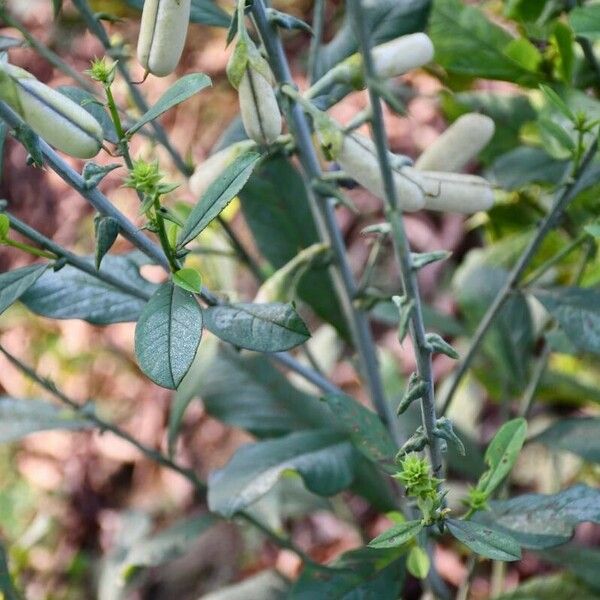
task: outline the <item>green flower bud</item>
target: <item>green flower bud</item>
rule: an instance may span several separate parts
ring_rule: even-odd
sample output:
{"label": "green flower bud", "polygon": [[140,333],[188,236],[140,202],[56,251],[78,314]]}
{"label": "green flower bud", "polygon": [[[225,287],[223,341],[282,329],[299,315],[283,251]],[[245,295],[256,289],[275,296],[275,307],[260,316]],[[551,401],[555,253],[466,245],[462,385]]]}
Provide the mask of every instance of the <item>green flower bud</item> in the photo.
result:
{"label": "green flower bud", "polygon": [[79,105],[61,93],[47,86],[23,69],[5,63],[0,65],[0,98],[9,104],[38,135],[51,145],[72,156],[84,159],[92,158],[98,153],[102,145],[103,135],[102,127],[95,118]]}
{"label": "green flower bud", "polygon": [[144,4],[137,50],[137,56],[140,63],[147,71],[159,77],[163,77],[173,72],[179,61],[184,48],[190,15],[191,0],[146,0]]}
{"label": "green flower bud", "polygon": [[415,164],[415,168],[425,171],[459,172],[480,153],[483,148],[489,143],[495,132],[495,125],[493,120],[487,116],[477,113],[468,113],[459,118],[432,144],[423,152]]}
{"label": "green flower bud", "polygon": [[282,129],[282,120],[274,90],[266,77],[250,65],[246,70],[240,82],[238,90],[242,121],[247,135],[258,144],[266,145],[274,142],[281,133]]}
{"label": "green flower bud", "polygon": [[[342,147],[339,153],[335,158],[345,172],[377,197],[383,198],[385,194],[383,182],[376,150],[372,141],[361,135],[355,133],[344,137]],[[406,211],[415,211],[424,207],[424,201],[422,190],[421,174],[409,167],[393,167],[393,176],[400,208]]]}
{"label": "green flower bud", "polygon": [[[492,188],[488,181],[481,177],[473,175],[439,172],[430,172],[420,172],[423,184],[423,191],[425,195],[425,208],[431,210],[469,214],[490,209],[494,203],[494,196]],[[412,168],[407,168],[413,172]]]}
{"label": "green flower bud", "polygon": [[246,151],[255,147],[255,142],[250,140],[246,140],[233,144],[210,156],[198,166],[189,180],[189,186],[196,199],[201,198],[209,187],[235,159]]}

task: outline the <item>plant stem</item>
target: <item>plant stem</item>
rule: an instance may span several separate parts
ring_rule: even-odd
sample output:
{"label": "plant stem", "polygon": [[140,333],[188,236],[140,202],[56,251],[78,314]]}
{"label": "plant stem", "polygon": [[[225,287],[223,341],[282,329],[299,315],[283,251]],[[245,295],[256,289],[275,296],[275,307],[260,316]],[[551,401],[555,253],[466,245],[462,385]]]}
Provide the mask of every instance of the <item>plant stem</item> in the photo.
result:
{"label": "plant stem", "polygon": [[229,224],[223,217],[219,215],[217,220],[228,238],[237,256],[248,268],[254,277],[258,282],[262,282],[266,279],[261,268],[258,264],[248,252],[242,244]]}
{"label": "plant stem", "polygon": [[316,80],[317,66],[317,62],[323,39],[325,15],[325,0],[315,0],[313,8],[313,21],[312,26],[313,34],[310,45],[308,64],[308,73],[311,84]]}
{"label": "plant stem", "polygon": [[165,225],[165,221],[161,213],[161,204],[159,195],[156,195],[153,202],[155,222],[158,230],[159,239],[163,250],[168,260],[171,272],[175,272],[181,269],[173,254],[173,250],[168,239],[168,237]]}
{"label": "plant stem", "polygon": [[385,189],[385,212],[390,224],[396,259],[399,267],[405,295],[415,303],[411,315],[411,323],[410,330],[416,357],[418,375],[426,384],[426,391],[421,402],[422,423],[427,437],[433,473],[435,477],[441,476],[443,465],[440,439],[433,433],[437,420],[435,408],[434,389],[432,366],[432,350],[426,339],[421,302],[415,270],[412,268],[411,253],[399,204],[390,163],[381,100],[375,88],[371,83],[376,80],[371,51],[371,43],[365,17],[360,0],[348,0],[348,8],[360,46],[372,112],[371,126]]}
{"label": "plant stem", "polygon": [[539,223],[538,229],[525,250],[509,274],[505,283],[496,296],[483,317],[473,337],[469,348],[454,374],[440,412],[442,415],[446,413],[449,407],[462,379],[468,370],[479,349],[479,347],[498,314],[516,287],[521,277],[535,255],[544,239],[557,223],[570,203],[586,186],[585,177],[589,170],[598,147],[598,142],[596,138],[587,151],[579,167],[574,174],[573,179],[557,197],[551,209],[543,220]]}
{"label": "plant stem", "polygon": [[[356,292],[356,285],[348,262],[346,249],[335,217],[334,200],[330,198],[317,196],[308,183],[321,177],[321,170],[317,154],[312,143],[310,128],[302,107],[290,98],[286,103],[287,120],[295,138],[300,161],[304,174],[311,211],[321,239],[331,247],[335,258],[335,263],[330,270],[337,294],[351,331],[374,406],[397,444],[402,443],[396,419],[385,397],[377,360],[376,350],[366,313],[356,308],[353,303]],[[263,0],[254,0],[251,10],[254,20],[263,42],[275,77],[280,85],[295,86],[282,44],[277,32],[268,21]]]}
{"label": "plant stem", "polygon": [[13,247],[40,258],[46,258],[55,261],[56,257],[53,253],[40,250],[31,246],[32,245],[22,243],[8,238],[4,240],[3,239],[2,244],[9,247]]}

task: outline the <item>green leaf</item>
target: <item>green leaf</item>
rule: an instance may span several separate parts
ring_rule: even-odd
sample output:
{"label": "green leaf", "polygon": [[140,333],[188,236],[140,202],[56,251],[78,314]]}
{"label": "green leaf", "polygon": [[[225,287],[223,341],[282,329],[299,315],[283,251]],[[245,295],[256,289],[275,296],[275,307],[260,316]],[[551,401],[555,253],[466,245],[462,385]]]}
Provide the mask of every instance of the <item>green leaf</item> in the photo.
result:
{"label": "green leaf", "polygon": [[550,447],[555,450],[561,450],[571,452],[580,456],[588,462],[600,462],[600,418],[561,418],[530,441],[541,443]]}
{"label": "green leaf", "polygon": [[576,118],[571,110],[564,101],[553,89],[546,85],[540,84],[540,89],[548,101],[560,112],[568,119],[573,122],[576,122]]}
{"label": "green leaf", "polygon": [[207,75],[200,73],[190,73],[177,80],[159,99],[125,134],[130,137],[145,125],[156,119],[171,108],[181,103],[207,87],[211,85],[211,80]]}
{"label": "green leaf", "polygon": [[425,335],[426,339],[426,342],[433,350],[435,352],[444,354],[449,357],[456,360],[460,358],[458,354],[455,349],[438,334],[434,333],[429,333]]}
{"label": "green leaf", "polygon": [[184,268],[177,271],[172,275],[173,283],[183,289],[193,293],[200,293],[202,288],[202,279],[198,271],[192,268]]}
{"label": "green leaf", "polygon": [[[142,277],[139,272],[139,266],[133,259],[133,255],[112,256],[107,254],[100,270],[116,278],[125,285],[137,290],[137,294],[127,292],[68,265],[58,271],[46,270],[37,280],[21,297],[21,301],[34,313],[57,319],[82,319],[94,324],[104,325],[119,322],[136,321],[146,302],[146,298],[154,292],[156,286]],[[86,258],[93,265],[93,258]]]}
{"label": "green leaf", "polygon": [[582,547],[575,544],[566,544],[560,547],[554,548],[550,551],[545,551],[539,552],[539,556],[544,560],[558,566],[563,569],[567,569],[588,585],[593,589],[600,592],[600,571],[597,566],[600,565],[600,550]]}
{"label": "green leaf", "polygon": [[519,544],[509,535],[499,530],[488,527],[473,521],[463,521],[455,519],[447,519],[446,524],[451,534],[474,552],[480,555],[494,560],[507,561],[514,561],[521,559],[521,550]]}
{"label": "green leaf", "polygon": [[0,591],[3,596],[3,600],[21,600],[21,596],[17,590],[14,583],[10,572],[7,554],[3,544],[0,544]]}
{"label": "green leaf", "polygon": [[391,548],[401,546],[405,544],[417,536],[424,527],[420,520],[414,520],[401,523],[392,527],[369,542],[368,547],[373,548]]}
{"label": "green leaf", "polygon": [[96,269],[100,269],[101,262],[104,257],[112,247],[118,236],[120,229],[118,221],[111,217],[105,216],[103,217],[99,217],[94,221],[95,228],[96,246],[95,261]]}
{"label": "green leaf", "polygon": [[567,85],[571,84],[573,77],[573,70],[575,62],[574,37],[572,29],[564,23],[560,21],[556,21],[552,39],[557,49],[559,58],[558,63],[558,68],[563,80]]}
{"label": "green leaf", "polygon": [[0,396],[0,443],[6,443],[18,440],[32,433],[49,430],[80,430],[94,427],[94,423],[82,417],[71,409],[58,407],[43,401],[17,399],[5,396]]}
{"label": "green leaf", "polygon": [[172,389],[177,388],[192,364],[202,336],[202,311],[193,294],[168,282],[161,285],[145,306],[139,318],[135,333],[135,353],[141,369],[149,378],[160,386]]}
{"label": "green leaf", "polygon": [[201,534],[218,521],[217,517],[209,514],[205,514],[184,519],[154,535],[146,536],[136,541],[129,548],[121,564],[121,571],[124,576],[135,567],[153,567],[174,559],[183,554],[188,550]]}
{"label": "green leaf", "polygon": [[576,8],[569,13],[569,21],[576,35],[588,38],[592,40],[596,40],[600,39],[600,5],[596,4]]}
{"label": "green leaf", "polygon": [[217,590],[202,596],[202,600],[242,600],[246,599],[275,600],[284,600],[289,597],[289,582],[274,569],[272,570],[264,570],[255,575],[245,578],[241,582],[225,586]]}
{"label": "green leaf", "polygon": [[245,446],[239,449],[224,468],[212,474],[209,481],[208,503],[210,510],[229,518],[244,510],[265,494],[286,471],[296,471],[301,475],[307,488],[317,494],[327,496],[333,495],[350,486],[354,478],[353,464],[354,458],[352,446],[341,433],[333,431],[316,430],[292,433],[284,437]]}
{"label": "green leaf", "polygon": [[73,86],[60,86],[56,89],[79,105],[94,117],[101,125],[103,132],[103,138],[107,141],[113,144],[117,144],[119,140],[114,124],[105,107],[99,102],[97,98],[90,93],[80,88]]}
{"label": "green leaf", "polygon": [[418,579],[423,580],[427,577],[431,566],[429,557],[426,551],[422,548],[418,546],[413,546],[410,550],[407,559],[407,569],[412,575]]}
{"label": "green leaf", "polygon": [[245,185],[261,157],[257,152],[246,152],[236,158],[208,188],[202,198],[196,203],[188,217],[179,235],[179,247],[183,246],[191,241],[205,229],[237,195]]}
{"label": "green leaf", "polygon": [[560,573],[561,574],[538,576],[527,580],[512,591],[495,597],[496,600],[600,600],[600,594],[595,593],[568,574]]}
{"label": "green leaf", "polygon": [[494,492],[510,472],[519,454],[524,443],[527,431],[527,421],[523,418],[516,418],[504,424],[497,432],[487,448],[484,458],[489,470],[480,478],[477,488],[489,496]]}
{"label": "green leaf", "polygon": [[570,287],[561,287],[547,290],[534,290],[533,294],[559,323],[566,334],[575,346],[582,350],[598,354],[600,353],[600,292],[593,289]]}
{"label": "green leaf", "polygon": [[587,521],[600,524],[600,490],[578,484],[553,495],[527,494],[504,501],[490,501],[490,510],[476,513],[473,519],[479,522],[491,525],[509,533],[524,548],[543,549],[563,544],[572,537],[575,525]]}
{"label": "green leaf", "polygon": [[[535,85],[540,77],[531,70],[532,62],[530,56],[525,56],[524,52],[531,54],[531,48],[525,50],[523,42],[519,42],[503,28],[491,22],[481,9],[466,5],[459,0],[437,0],[433,5],[428,32],[435,46],[437,62],[449,72],[466,76],[509,81],[525,85]],[[515,49],[515,43],[519,44]]]}
{"label": "green leaf", "polygon": [[344,554],[331,565],[332,569],[327,571],[306,566],[300,577],[295,583],[288,597],[292,600],[312,600],[317,598],[343,600],[396,600],[400,597],[405,577],[404,561],[400,557],[404,550],[395,548],[387,549],[376,549],[364,547]]}
{"label": "green leaf", "polygon": [[387,430],[376,413],[363,406],[351,397],[341,394],[328,394],[322,399],[330,409],[340,427],[349,434],[351,440],[360,452],[373,462],[388,461],[394,457],[397,449]]}
{"label": "green leaf", "polygon": [[305,342],[311,336],[305,324],[291,304],[275,303],[260,304],[244,303],[213,306],[204,310],[205,320],[205,326],[217,337],[238,347],[261,352],[278,352],[288,350]]}
{"label": "green leaf", "polygon": [[[320,242],[310,209],[304,183],[300,175],[287,159],[280,156],[274,156],[265,160],[240,193],[241,205],[245,220],[251,230],[260,252],[271,264],[275,271],[295,259],[299,250],[307,248]],[[322,318],[333,325],[344,337],[349,338],[343,312],[339,305],[327,265],[314,264],[300,279],[297,289],[299,296]]]}
{"label": "green leaf", "polygon": [[0,314],[3,312],[26,293],[48,268],[48,264],[34,264],[0,274]]}
{"label": "green leaf", "polygon": [[291,30],[298,30],[306,32],[312,35],[312,28],[306,23],[300,19],[290,14],[271,8],[266,8],[268,19],[271,24],[284,29]]}
{"label": "green leaf", "polygon": [[575,142],[569,133],[557,123],[549,119],[542,118],[538,122],[542,132],[545,132],[553,138],[565,149],[573,153],[576,147]]}

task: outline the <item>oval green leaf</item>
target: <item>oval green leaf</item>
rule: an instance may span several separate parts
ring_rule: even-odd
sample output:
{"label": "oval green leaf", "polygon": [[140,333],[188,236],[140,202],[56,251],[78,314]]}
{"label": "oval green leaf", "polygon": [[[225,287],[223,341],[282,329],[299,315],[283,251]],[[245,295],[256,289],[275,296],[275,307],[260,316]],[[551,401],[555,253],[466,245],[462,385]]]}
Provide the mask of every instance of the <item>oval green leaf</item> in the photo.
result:
{"label": "oval green leaf", "polygon": [[388,548],[400,546],[411,540],[418,535],[423,528],[423,526],[420,520],[414,520],[398,524],[386,531],[369,542],[368,546],[372,548]]}
{"label": "oval green leaf", "polygon": [[448,519],[446,523],[451,534],[457,539],[468,547],[474,552],[480,555],[494,560],[507,561],[514,561],[521,559],[521,550],[519,544],[509,535],[500,531],[472,521],[463,521],[455,519]]}

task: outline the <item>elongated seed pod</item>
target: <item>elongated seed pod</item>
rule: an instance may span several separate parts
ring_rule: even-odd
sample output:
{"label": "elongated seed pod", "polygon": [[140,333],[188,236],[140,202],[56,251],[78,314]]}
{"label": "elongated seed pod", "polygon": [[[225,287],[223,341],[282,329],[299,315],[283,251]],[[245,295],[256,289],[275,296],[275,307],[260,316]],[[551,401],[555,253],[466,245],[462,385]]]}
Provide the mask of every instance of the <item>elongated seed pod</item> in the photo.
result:
{"label": "elongated seed pod", "polygon": [[8,103],[39,136],[52,146],[74,157],[87,159],[96,155],[101,148],[103,137],[102,127],[94,117],[79,105],[66,96],[42,83],[25,70],[6,64],[0,64],[0,70],[4,76],[8,76],[0,87],[0,98]]}
{"label": "elongated seed pod", "polygon": [[255,69],[249,66],[246,70],[240,82],[238,90],[242,121],[247,135],[258,144],[264,145],[273,143],[282,132],[282,120],[274,90],[268,80]]}
{"label": "elongated seed pod", "polygon": [[173,72],[181,57],[185,43],[190,15],[191,0],[145,0],[142,16],[137,51],[138,60],[145,70],[159,77],[163,77]]}
{"label": "elongated seed pod", "polygon": [[217,152],[210,156],[197,167],[189,181],[189,187],[196,198],[201,198],[207,189],[235,159],[247,150],[255,147],[255,142],[251,140],[245,140],[231,145],[224,149]]}
{"label": "elongated seed pod", "polygon": [[[348,174],[365,188],[379,198],[384,198],[385,192],[376,150],[372,141],[358,134],[353,134],[344,137],[341,150],[335,159]],[[393,175],[400,207],[406,211],[415,211],[421,209],[424,205],[424,197],[422,192],[421,174],[415,170],[408,167],[394,168]]]}
{"label": "elongated seed pod", "polygon": [[[490,209],[494,202],[494,196],[492,188],[488,181],[480,176],[441,172],[420,171],[426,209],[439,211],[469,214]],[[414,171],[412,167],[406,167],[410,171]]]}
{"label": "elongated seed pod", "polygon": [[415,167],[420,170],[451,172],[459,172],[480,153],[483,148],[489,143],[495,132],[495,125],[493,120],[487,116],[477,113],[469,113],[460,117],[436,140],[424,151],[415,163]]}
{"label": "elongated seed pod", "polygon": [[375,72],[378,76],[384,79],[395,77],[403,74],[413,69],[418,68],[430,62],[434,55],[434,48],[431,39],[424,33],[415,33],[397,38],[373,48],[372,53]]}

